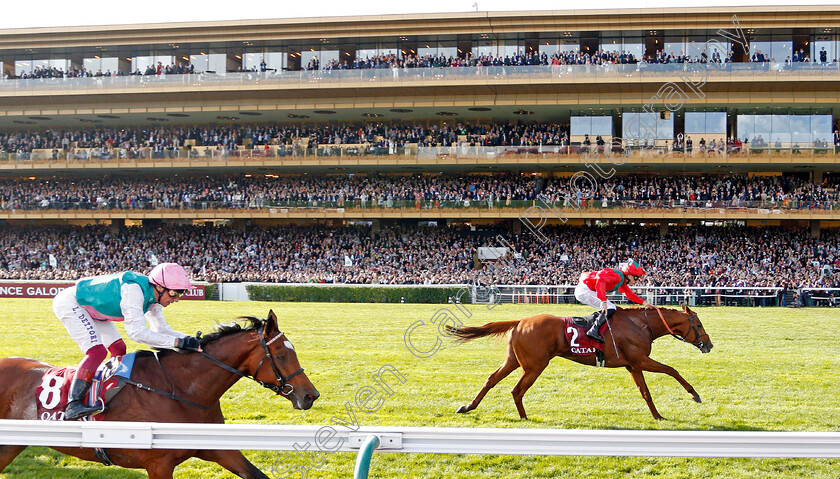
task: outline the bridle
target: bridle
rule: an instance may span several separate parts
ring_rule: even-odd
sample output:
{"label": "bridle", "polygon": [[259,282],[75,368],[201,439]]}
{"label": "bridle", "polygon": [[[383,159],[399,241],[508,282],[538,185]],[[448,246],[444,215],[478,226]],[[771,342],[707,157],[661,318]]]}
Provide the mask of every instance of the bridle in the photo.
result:
{"label": "bridle", "polygon": [[[267,341],[264,334],[264,324],[257,330],[259,338],[260,344],[265,353],[265,357],[261,359],[252,377],[216,359],[203,351],[199,352],[206,358],[218,366],[238,376],[250,379],[262,386],[284,396],[290,395],[294,390],[294,386],[288,382],[296,376],[304,372],[302,367],[288,376],[284,377],[278,368],[269,350],[269,346],[285,335],[279,331],[275,337]],[[272,370],[279,384],[271,384],[255,379],[266,359],[267,358]]]}
{"label": "bridle", "polygon": [[[671,336],[685,343],[688,343],[693,345],[702,351],[706,343],[701,339],[700,328],[695,322],[700,323],[699,318],[694,311],[687,313],[689,329],[686,334],[682,335],[675,333],[664,319],[664,318],[659,307],[653,306],[655,308],[665,327]],[[688,333],[689,332],[693,332],[696,338],[695,342],[691,342],[685,339]],[[647,316],[647,308],[645,308],[645,318],[650,326],[650,322]],[[708,334],[704,336],[708,338]]]}
{"label": "bridle", "polygon": [[[199,351],[203,356],[218,366],[238,376],[250,379],[264,387],[284,396],[290,395],[294,390],[293,385],[287,382],[294,377],[304,372],[303,367],[286,377],[283,377],[271,356],[268,346],[285,335],[279,331],[275,337],[267,342],[264,336],[264,324],[257,330],[260,342],[265,354],[256,369],[252,377],[214,358],[205,352]],[[172,392],[167,392],[138,382],[129,378],[120,378],[121,382],[132,385],[146,391],[161,395],[204,411],[210,410],[213,406],[203,406],[188,400],[175,394],[175,384],[164,368],[156,351],[154,356],[164,375],[169,381],[172,387]],[[268,384],[255,378],[267,358],[279,384]],[[197,339],[202,335],[199,331]]]}

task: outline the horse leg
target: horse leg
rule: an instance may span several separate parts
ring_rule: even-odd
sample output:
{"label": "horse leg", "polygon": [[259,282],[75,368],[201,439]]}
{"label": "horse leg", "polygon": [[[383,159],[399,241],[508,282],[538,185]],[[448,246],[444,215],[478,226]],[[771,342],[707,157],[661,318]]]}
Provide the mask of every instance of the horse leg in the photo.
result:
{"label": "horse leg", "polygon": [[217,463],[237,476],[246,479],[271,479],[262,472],[247,459],[240,451],[232,450],[206,450],[198,452],[195,457],[211,462]]}
{"label": "horse leg", "polygon": [[644,378],[642,369],[638,369],[630,366],[625,367],[631,374],[634,380],[649,408],[654,419],[664,419],[658,412],[652,400],[648,387]]}
{"label": "horse leg", "polygon": [[149,479],[173,479],[173,474],[176,464],[174,457],[167,455],[152,460],[145,466]]}
{"label": "horse leg", "polygon": [[0,446],[0,471],[3,471],[22,451],[26,449],[27,446]]}
{"label": "horse leg", "polygon": [[531,366],[527,369],[523,365],[523,375],[511,391],[515,403],[521,419],[527,419],[522,400],[526,392],[533,384],[547,366],[549,361],[545,361],[545,364],[540,364],[535,367]]}
{"label": "horse leg", "polygon": [[493,373],[489,376],[484,385],[475,398],[468,405],[459,407],[456,413],[465,413],[475,409],[483,399],[486,393],[512,372],[518,368],[519,364],[511,345],[509,344],[506,358],[504,363]]}
{"label": "horse leg", "polygon": [[653,372],[666,374],[672,377],[680,383],[688,393],[692,395],[695,402],[700,403],[702,402],[700,397],[691,384],[690,384],[679,374],[677,370],[672,367],[656,361],[648,357],[642,360],[637,366],[643,370]]}

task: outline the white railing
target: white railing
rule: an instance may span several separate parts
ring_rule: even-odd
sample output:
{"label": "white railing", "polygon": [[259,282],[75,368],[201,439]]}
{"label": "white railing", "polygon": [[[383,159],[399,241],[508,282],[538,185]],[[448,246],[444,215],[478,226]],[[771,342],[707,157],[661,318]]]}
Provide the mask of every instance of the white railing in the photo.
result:
{"label": "white railing", "polygon": [[[671,305],[686,304],[689,306],[712,305],[777,306],[781,301],[782,287],[708,286],[660,286],[662,287],[640,285],[632,288],[634,292],[653,305]],[[483,304],[498,303],[577,304],[574,294],[575,284],[562,284],[560,285],[514,285],[470,286],[470,302]],[[609,300],[617,304],[626,304],[631,303],[622,293],[606,293]]]}
{"label": "white railing", "polygon": [[113,422],[69,422],[0,420],[0,443],[7,445],[157,449],[182,449],[188,445],[190,449],[209,450],[294,450],[295,446],[313,442],[318,432],[328,428],[332,433],[328,445],[331,451],[357,451],[369,435],[378,435],[382,441],[377,450],[410,453],[595,456],[710,457],[840,458],[840,432],[790,432],[599,430],[409,427],[362,427],[352,430],[343,426],[300,426],[278,425],[148,423]]}

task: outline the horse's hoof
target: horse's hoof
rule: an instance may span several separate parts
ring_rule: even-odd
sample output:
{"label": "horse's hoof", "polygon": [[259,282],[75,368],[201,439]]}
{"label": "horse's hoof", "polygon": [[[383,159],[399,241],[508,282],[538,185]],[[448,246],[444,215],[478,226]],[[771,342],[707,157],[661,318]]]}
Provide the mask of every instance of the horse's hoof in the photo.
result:
{"label": "horse's hoof", "polygon": [[665,418],[664,417],[660,415],[656,415],[655,417],[654,415],[654,419],[659,420],[665,420]]}
{"label": "horse's hoof", "polygon": [[469,411],[467,408],[467,406],[461,405],[456,411],[456,413],[465,413]]}
{"label": "horse's hoof", "polygon": [[693,398],[694,401],[698,403],[702,403],[701,399],[699,395],[695,395]]}

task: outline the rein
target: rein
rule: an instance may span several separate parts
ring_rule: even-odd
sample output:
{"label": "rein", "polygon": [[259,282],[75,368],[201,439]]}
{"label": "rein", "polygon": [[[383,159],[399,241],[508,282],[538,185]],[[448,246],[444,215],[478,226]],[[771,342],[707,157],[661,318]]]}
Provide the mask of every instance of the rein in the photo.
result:
{"label": "rein", "polygon": [[[286,397],[294,391],[294,387],[287,381],[304,372],[303,367],[286,377],[281,374],[274,361],[268,347],[284,335],[281,331],[272,339],[267,342],[263,334],[264,324],[258,331],[261,345],[265,353],[265,357],[261,359],[255,371],[254,376],[250,376],[220,361],[203,351],[199,351],[203,356],[221,368],[238,376],[250,379],[262,386]],[[176,395],[174,391],[176,386],[163,367],[156,351],[154,356],[163,373],[172,385],[173,392],[166,392],[143,384],[128,378],[121,378],[123,382],[143,390],[157,394],[183,403],[200,410],[206,411],[218,404],[218,399],[213,405],[205,407]],[[267,359],[280,385],[271,384],[255,379],[264,362]]]}
{"label": "rein", "polygon": [[209,410],[219,402],[217,400],[213,405],[206,407],[200,405],[181,397],[177,396],[174,392],[175,388],[174,384],[168,374],[163,367],[158,356],[157,351],[155,351],[154,356],[158,364],[166,377],[172,384],[173,392],[166,392],[143,384],[128,378],[120,378],[121,382],[131,385],[143,390],[157,394],[183,403],[203,411]]}
{"label": "rein", "polygon": [[[685,343],[694,345],[694,344],[686,340],[684,336],[680,336],[673,331],[665,320],[661,312],[660,308],[653,306],[656,310],[665,327],[671,336]],[[689,328],[694,331],[697,338],[699,341],[699,334],[693,324],[693,321],[691,315],[688,315]],[[646,321],[650,327],[650,322],[647,316],[647,307],[644,309]]]}
{"label": "rein", "polygon": [[[294,387],[287,382],[299,374],[303,373],[303,367],[286,377],[281,374],[274,361],[268,348],[268,346],[276,341],[284,335],[280,331],[271,341],[266,341],[263,334],[264,326],[261,326],[258,331],[261,345],[265,353],[265,357],[262,358],[255,371],[254,376],[250,376],[214,358],[202,350],[200,353],[209,360],[221,368],[239,376],[250,379],[262,386],[275,392],[275,393],[287,396],[294,391]],[[265,361],[267,359],[280,385],[270,384],[259,380],[255,377]]]}

